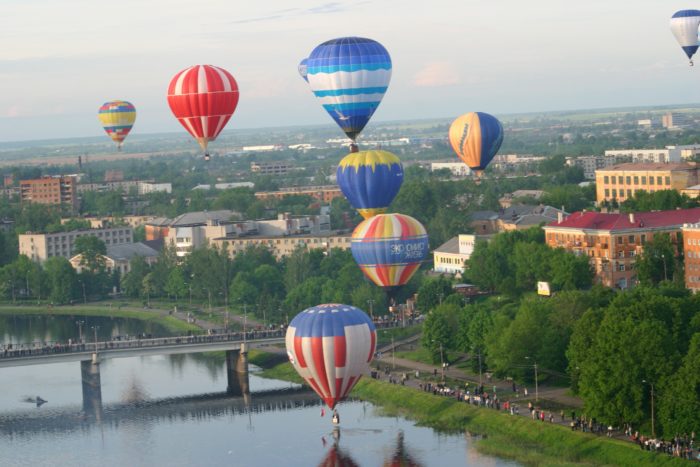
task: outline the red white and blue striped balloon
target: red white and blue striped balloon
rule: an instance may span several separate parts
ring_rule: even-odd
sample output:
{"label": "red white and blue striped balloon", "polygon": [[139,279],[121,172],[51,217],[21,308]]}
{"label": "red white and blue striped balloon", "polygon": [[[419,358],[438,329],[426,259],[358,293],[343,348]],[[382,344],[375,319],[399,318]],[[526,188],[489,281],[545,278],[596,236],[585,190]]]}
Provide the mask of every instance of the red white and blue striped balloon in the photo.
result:
{"label": "red white and blue striped balloon", "polygon": [[353,306],[341,304],[322,304],[307,309],[298,314],[291,322],[286,333],[286,347],[290,362],[298,373],[319,395],[332,410],[340,400],[344,399],[363,374],[367,373],[376,348],[376,328],[365,312]]}

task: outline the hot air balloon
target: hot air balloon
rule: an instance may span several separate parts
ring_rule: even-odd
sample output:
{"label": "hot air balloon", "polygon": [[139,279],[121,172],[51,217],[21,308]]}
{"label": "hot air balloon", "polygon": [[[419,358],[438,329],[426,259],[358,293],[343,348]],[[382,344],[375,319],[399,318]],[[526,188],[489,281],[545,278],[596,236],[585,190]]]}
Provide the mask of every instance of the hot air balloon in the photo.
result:
{"label": "hot air balloon", "polygon": [[136,111],[134,106],[129,102],[121,100],[115,100],[104,103],[99,109],[98,117],[105,131],[116,144],[118,151],[121,151],[124,140],[132,128],[136,118]]}
{"label": "hot air balloon", "polygon": [[463,115],[454,120],[449,129],[449,139],[453,149],[465,164],[480,177],[487,166],[497,153],[503,141],[503,129],[501,123],[494,117],[484,112],[473,112]]}
{"label": "hot air balloon", "polygon": [[391,77],[392,65],[389,53],[381,44],[371,39],[356,37],[342,37],[325,42],[316,47],[307,58],[307,78],[312,91],[321,101],[324,108],[350,139],[354,142],[375,112],[387,90]]}
{"label": "hot air balloon", "polygon": [[384,213],[398,192],[403,181],[403,170],[401,162],[397,156],[387,151],[379,150],[370,150],[351,153],[342,159],[337,169],[336,176],[338,184],[351,205],[366,219],[380,213]]}
{"label": "hot air balloon", "polygon": [[700,10],[680,10],[673,15],[670,20],[670,27],[673,34],[690,61],[690,65],[693,66],[692,58],[698,48],[698,28],[700,24]]}
{"label": "hot air balloon", "polygon": [[390,297],[399,288],[408,282],[428,253],[428,236],[425,229],[421,223],[412,217],[401,214],[380,214],[365,220],[356,227],[352,235],[351,248],[352,255],[362,271],[371,281],[385,290]]}
{"label": "hot air balloon", "polygon": [[172,112],[185,129],[195,138],[205,153],[205,160],[210,160],[207,148],[209,142],[214,141],[231,117],[237,106],[239,98],[238,86],[234,78],[227,70],[211,65],[195,65],[181,71],[174,76],[169,84],[167,99]]}
{"label": "hot air balloon", "polygon": [[298,66],[298,72],[301,77],[308,83],[308,75],[307,77],[308,71],[307,64],[308,58],[303,58],[305,59],[302,59]]}
{"label": "hot air balloon", "polygon": [[344,399],[363,374],[367,372],[376,349],[376,329],[369,317],[361,310],[352,306],[340,304],[324,304],[309,308],[299,313],[290,323],[285,338],[287,352],[290,361],[297,372],[318,394],[332,410],[340,400]]}

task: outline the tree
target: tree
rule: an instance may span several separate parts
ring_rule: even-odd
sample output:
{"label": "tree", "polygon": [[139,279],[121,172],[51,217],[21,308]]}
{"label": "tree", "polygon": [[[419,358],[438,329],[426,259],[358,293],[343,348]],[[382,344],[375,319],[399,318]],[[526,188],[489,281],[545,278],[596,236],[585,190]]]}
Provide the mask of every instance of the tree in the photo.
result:
{"label": "tree", "polygon": [[131,260],[131,270],[121,279],[121,288],[129,297],[139,297],[141,294],[143,279],[150,270],[148,265],[143,257],[137,256]]}
{"label": "tree", "polygon": [[658,407],[658,418],[663,428],[663,433],[669,437],[678,434],[685,434],[697,432],[700,427],[697,415],[700,404],[700,333],[696,333],[691,340],[690,347],[684,358],[681,366],[669,379],[667,384],[657,385],[661,381],[657,381],[656,389],[661,389],[660,393],[656,392]]}
{"label": "tree", "polygon": [[43,264],[46,272],[48,285],[48,299],[53,303],[58,305],[68,303],[73,297],[73,293],[77,288],[76,272],[67,259],[62,257],[51,257]]}
{"label": "tree", "polygon": [[106,245],[104,241],[93,235],[83,235],[75,239],[74,250],[74,254],[81,255],[80,265],[84,267],[90,272],[95,273],[104,269],[105,265]]}
{"label": "tree", "polygon": [[185,296],[188,290],[188,286],[186,282],[183,270],[179,267],[174,267],[167,276],[167,280],[164,287],[165,292],[170,296],[174,297],[176,302],[180,296],[181,297]]}
{"label": "tree", "polygon": [[449,295],[454,293],[452,286],[451,281],[441,275],[440,278],[428,280],[419,288],[418,292],[417,307],[423,313],[428,313],[443,302]]}
{"label": "tree", "polygon": [[256,303],[259,295],[258,289],[253,284],[253,277],[249,273],[243,272],[238,272],[231,283],[229,290],[229,295],[230,299],[233,303],[237,303],[241,305],[245,304],[250,306]]}
{"label": "tree", "polygon": [[637,272],[637,277],[640,283],[646,285],[655,285],[666,280],[670,280],[683,281],[682,275],[678,272],[683,269],[676,260],[676,250],[672,243],[669,234],[656,234],[644,244],[644,248],[641,254],[636,260],[635,265]]}
{"label": "tree", "polygon": [[445,351],[456,348],[456,342],[455,340],[459,310],[459,307],[453,304],[443,304],[438,306],[429,313],[426,318],[423,325],[423,334],[421,340],[422,345],[430,351],[433,363],[446,362]]}

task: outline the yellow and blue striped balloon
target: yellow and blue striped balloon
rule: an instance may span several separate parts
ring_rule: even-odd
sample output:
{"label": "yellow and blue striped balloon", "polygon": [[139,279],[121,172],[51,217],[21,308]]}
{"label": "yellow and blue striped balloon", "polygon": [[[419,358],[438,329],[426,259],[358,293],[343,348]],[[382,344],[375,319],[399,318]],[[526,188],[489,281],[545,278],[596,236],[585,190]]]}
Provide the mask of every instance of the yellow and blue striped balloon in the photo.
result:
{"label": "yellow and blue striped balloon", "polygon": [[342,37],[325,42],[316,47],[309,56],[306,63],[306,77],[312,91],[321,102],[324,108],[350,139],[354,141],[373,115],[387,90],[391,78],[392,66],[390,55],[381,44],[371,39],[356,37]]}
{"label": "yellow and blue striped balloon", "polygon": [[481,112],[473,112],[463,115],[454,120],[449,129],[449,139],[453,149],[464,163],[479,176],[495,156],[503,142],[503,129],[501,124],[496,118],[489,114]]}
{"label": "yellow and blue striped balloon", "polygon": [[352,206],[366,219],[378,214],[384,213],[399,191],[403,181],[403,170],[401,162],[397,156],[387,151],[381,150],[368,150],[349,154],[341,160],[336,173],[337,183]]}
{"label": "yellow and blue striped balloon", "polygon": [[407,283],[420,266],[422,261],[426,257],[429,248],[427,232],[421,223],[409,215],[395,214],[380,214],[365,220],[357,226],[352,235],[351,244],[352,255],[362,271],[372,282],[390,292]]}
{"label": "yellow and blue striped balloon", "polygon": [[99,109],[98,117],[105,131],[117,145],[118,150],[120,151],[124,140],[132,128],[136,118],[136,111],[134,106],[130,102],[121,100],[115,100],[104,103]]}

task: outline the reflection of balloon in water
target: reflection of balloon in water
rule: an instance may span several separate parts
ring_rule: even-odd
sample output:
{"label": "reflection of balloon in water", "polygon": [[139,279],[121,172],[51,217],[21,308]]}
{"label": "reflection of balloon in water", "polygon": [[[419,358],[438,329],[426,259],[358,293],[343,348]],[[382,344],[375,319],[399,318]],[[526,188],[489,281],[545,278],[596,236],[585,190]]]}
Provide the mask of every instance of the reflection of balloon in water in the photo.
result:
{"label": "reflection of balloon in water", "polygon": [[134,106],[129,102],[121,100],[115,100],[104,103],[99,109],[98,117],[105,131],[116,144],[120,151],[124,140],[132,128],[136,118],[136,111]]}
{"label": "reflection of balloon in water", "polygon": [[300,76],[308,83],[307,68],[307,64],[308,58],[303,58],[305,59],[302,59],[298,66],[298,71]]}
{"label": "reflection of balloon in water", "polygon": [[310,87],[325,109],[350,139],[354,141],[373,115],[387,90],[391,78],[392,66],[391,59],[386,49],[379,43],[371,39],[356,37],[343,37],[324,42],[315,48],[308,57],[307,66],[307,76]]}
{"label": "reflection of balloon in water", "polygon": [[172,112],[185,129],[195,138],[205,152],[205,160],[209,159],[207,148],[209,142],[214,141],[226,124],[237,107],[239,96],[238,86],[232,75],[227,71],[221,68],[209,65],[195,65],[179,72],[174,76],[169,85],[167,99]]}
{"label": "reflection of balloon in water", "polygon": [[401,214],[380,214],[364,221],[357,226],[352,235],[351,247],[352,255],[362,271],[370,280],[390,293],[407,283],[428,253],[428,236],[425,229],[421,223],[412,217]]}
{"label": "reflection of balloon in water", "polygon": [[700,24],[700,10],[680,10],[674,14],[670,20],[670,27],[673,34],[690,61],[690,65],[693,66],[692,58],[698,48],[698,28]]}
{"label": "reflection of balloon in water", "polygon": [[344,399],[363,374],[367,372],[376,348],[376,329],[369,317],[361,310],[352,306],[340,304],[325,304],[309,308],[298,314],[291,322],[287,330],[285,342],[290,361],[298,373],[319,395],[332,410],[339,401]]}
{"label": "reflection of balloon in water", "polygon": [[338,166],[336,176],[338,185],[352,206],[366,219],[384,212],[399,191],[403,180],[403,169],[399,158],[390,152],[379,150],[371,150],[352,153],[343,158]]}
{"label": "reflection of balloon in water", "polygon": [[501,123],[494,117],[484,112],[471,112],[455,119],[449,129],[449,139],[453,149],[463,162],[480,177],[482,173],[498,151],[503,141],[503,129]]}
{"label": "reflection of balloon in water", "polygon": [[319,467],[360,467],[351,456],[337,445],[335,442],[319,465]]}
{"label": "reflection of balloon in water", "polygon": [[396,447],[391,458],[383,462],[382,467],[420,467],[422,464],[413,459],[412,457],[405,447],[403,431],[399,431]]}

